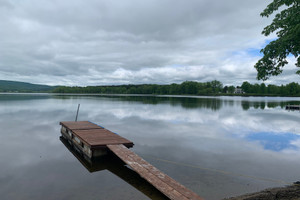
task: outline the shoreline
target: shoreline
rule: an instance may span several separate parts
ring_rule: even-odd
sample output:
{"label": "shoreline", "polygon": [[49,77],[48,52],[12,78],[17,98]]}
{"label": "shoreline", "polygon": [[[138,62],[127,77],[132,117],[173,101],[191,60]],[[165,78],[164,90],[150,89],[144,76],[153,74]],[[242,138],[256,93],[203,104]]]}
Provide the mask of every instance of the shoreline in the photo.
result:
{"label": "shoreline", "polygon": [[296,182],[292,185],[287,186],[283,187],[279,187],[266,189],[259,192],[252,193],[246,194],[240,196],[234,197],[225,198],[222,200],[300,200],[300,181]]}
{"label": "shoreline", "polygon": [[131,94],[103,93],[63,93],[43,92],[0,92],[0,94],[10,94],[14,95],[21,94],[41,94],[48,95],[67,96],[77,95],[80,96],[138,96],[165,97],[180,97],[197,98],[206,97],[210,98],[219,97],[273,97],[292,98],[296,98],[300,97],[300,96],[291,96],[269,95],[249,94],[221,94],[201,95],[197,95],[185,94],[187,95],[181,94],[173,94],[175,95],[169,94]]}

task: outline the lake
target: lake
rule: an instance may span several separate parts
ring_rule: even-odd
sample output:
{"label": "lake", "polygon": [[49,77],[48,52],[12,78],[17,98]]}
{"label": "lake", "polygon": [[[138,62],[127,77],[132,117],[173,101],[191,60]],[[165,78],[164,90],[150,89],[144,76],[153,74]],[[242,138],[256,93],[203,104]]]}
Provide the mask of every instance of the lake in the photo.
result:
{"label": "lake", "polygon": [[261,190],[266,188],[286,185],[300,180],[300,111],[285,111],[285,105],[292,104],[300,105],[300,98],[266,97],[190,97],[168,96],[118,96],[31,94],[0,94],[0,124],[1,128],[0,139],[0,192],[2,200],[21,199],[138,199],[165,199],[156,190],[125,167],[112,161],[107,164],[102,160],[97,169],[91,170],[64,145],[60,139],[60,121],[73,121],[76,115],[77,105],[81,104],[78,120],[88,120],[96,123],[134,142],[132,150],[156,167],[204,198],[213,200]]}

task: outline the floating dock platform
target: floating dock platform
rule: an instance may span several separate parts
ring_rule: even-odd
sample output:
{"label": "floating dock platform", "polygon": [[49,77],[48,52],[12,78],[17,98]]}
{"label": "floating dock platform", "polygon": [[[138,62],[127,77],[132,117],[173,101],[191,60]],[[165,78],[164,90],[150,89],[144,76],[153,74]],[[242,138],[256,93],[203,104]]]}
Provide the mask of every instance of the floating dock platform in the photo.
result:
{"label": "floating dock platform", "polygon": [[127,148],[133,147],[134,143],[100,126],[88,121],[79,121],[77,122],[59,122],[62,126],[61,131],[62,137],[67,140],[69,144],[86,157],[91,159],[105,155],[110,152],[117,156],[122,161],[149,183],[171,200],[203,200],[202,198],[173,179],[156,168]]}
{"label": "floating dock platform", "polygon": [[61,127],[62,125],[61,132],[63,137],[68,140],[70,144],[74,146],[79,152],[81,152],[90,159],[105,155],[106,155],[108,150],[107,145],[122,144],[128,148],[132,147],[134,144],[130,141],[100,126],[95,124],[88,121],[79,121],[77,122],[71,121],[67,122],[60,122]]}
{"label": "floating dock platform", "polygon": [[286,105],[286,108],[284,109],[289,110],[300,110],[300,105]]}

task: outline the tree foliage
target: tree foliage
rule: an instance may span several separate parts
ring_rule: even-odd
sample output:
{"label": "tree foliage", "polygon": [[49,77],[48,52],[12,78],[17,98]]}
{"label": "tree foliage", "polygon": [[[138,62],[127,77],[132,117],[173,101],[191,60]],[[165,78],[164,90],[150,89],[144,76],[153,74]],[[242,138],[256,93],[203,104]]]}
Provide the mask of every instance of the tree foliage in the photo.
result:
{"label": "tree foliage", "polygon": [[[257,79],[262,80],[267,80],[270,76],[274,76],[278,75],[282,73],[282,69],[288,62],[286,58],[291,54],[297,59],[296,63],[295,63],[297,67],[300,67],[300,59],[299,55],[300,47],[300,0],[273,0],[261,14],[262,17],[269,17],[275,12],[284,7],[280,12],[276,14],[271,24],[265,27],[262,32],[263,35],[268,36],[275,31],[278,38],[267,45],[261,51],[264,55],[255,65],[257,72]],[[298,70],[296,74],[300,74],[300,70]]]}
{"label": "tree foliage", "polygon": [[108,86],[99,86],[77,87],[70,87],[62,86],[57,88],[52,92],[57,93],[89,93],[112,94],[163,94],[186,95],[212,95],[222,93],[223,89],[223,84],[219,81],[215,80],[213,81],[204,83],[192,81],[186,81],[180,84],[175,84],[175,83],[168,85],[147,84],[137,85],[130,85]]}
{"label": "tree foliage", "polygon": [[[173,95],[234,95],[236,87],[232,85],[223,87],[223,84],[219,81],[215,80],[208,82],[204,82],[186,81],[180,84],[175,83],[168,85],[147,84],[137,85],[126,85],[104,86],[71,87],[61,86],[54,89],[52,93],[81,93],[90,94],[88,93],[97,94],[150,94]],[[272,84],[266,85],[265,83],[257,84],[259,83],[252,84],[246,81],[241,84],[241,86],[243,93],[237,95],[258,95],[263,96],[267,95],[284,96],[300,96],[300,84],[293,82],[286,85],[277,86]]]}
{"label": "tree foliage", "polygon": [[293,82],[286,85],[277,86],[272,84],[266,85],[264,83],[258,84],[250,84],[249,82],[245,81],[241,86],[242,90],[247,94],[249,95],[253,94],[260,95],[268,95],[287,96],[300,96],[300,85],[297,83]]}

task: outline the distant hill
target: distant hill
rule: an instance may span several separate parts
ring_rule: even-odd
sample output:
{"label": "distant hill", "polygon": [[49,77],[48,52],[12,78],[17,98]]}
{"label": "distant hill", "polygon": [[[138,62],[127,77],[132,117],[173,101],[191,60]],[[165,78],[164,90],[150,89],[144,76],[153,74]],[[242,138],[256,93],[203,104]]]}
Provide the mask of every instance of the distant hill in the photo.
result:
{"label": "distant hill", "polygon": [[42,85],[28,83],[24,82],[10,81],[4,80],[0,80],[0,92],[50,92],[57,87],[54,86]]}

